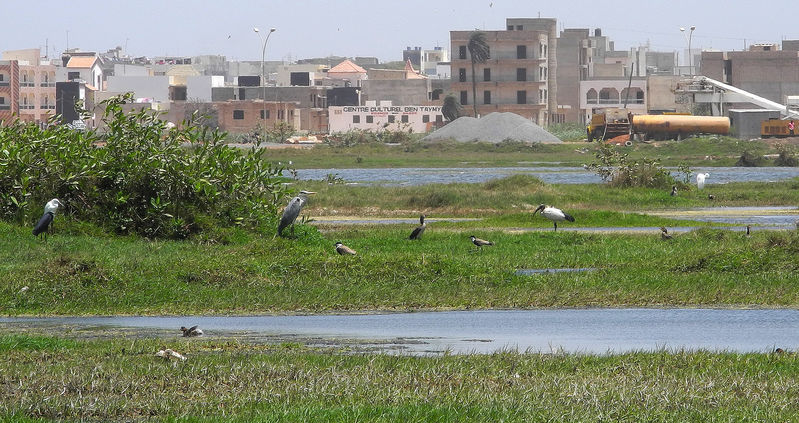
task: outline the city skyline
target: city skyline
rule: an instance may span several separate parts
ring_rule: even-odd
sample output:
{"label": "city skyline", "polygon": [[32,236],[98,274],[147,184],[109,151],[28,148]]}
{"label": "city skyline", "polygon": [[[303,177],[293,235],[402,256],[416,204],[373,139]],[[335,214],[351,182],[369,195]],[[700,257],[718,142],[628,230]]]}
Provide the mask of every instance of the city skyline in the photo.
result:
{"label": "city skyline", "polygon": [[[245,0],[230,4],[205,0],[164,2],[155,0],[121,3],[87,0],[78,8],[59,3],[48,14],[19,2],[11,2],[3,7],[12,19],[5,22],[6,33],[0,51],[39,47],[52,58],[67,47],[100,52],[119,46],[130,56],[192,56],[208,54],[224,55],[229,60],[260,60],[262,43],[252,27],[277,29],[270,39],[266,51],[266,61],[330,56],[375,56],[382,62],[400,60],[405,47],[430,49],[438,45],[449,50],[449,30],[504,30],[506,17],[544,17],[558,19],[558,28],[599,28],[615,43],[617,51],[648,44],[653,51],[680,51],[687,49],[687,32],[680,32],[679,27],[697,27],[692,36],[692,47],[696,49],[741,50],[754,43],[778,43],[783,39],[799,39],[799,30],[793,25],[795,2],[779,1],[767,8],[748,8],[742,2],[654,1],[635,7],[620,1],[606,1],[598,10],[595,3],[582,0],[567,3],[532,5],[528,2],[505,0],[462,2],[447,0],[432,3],[416,0],[394,3],[345,0],[331,4],[319,1],[299,1],[288,4],[282,2]],[[30,31],[31,22],[36,22],[36,30]]]}

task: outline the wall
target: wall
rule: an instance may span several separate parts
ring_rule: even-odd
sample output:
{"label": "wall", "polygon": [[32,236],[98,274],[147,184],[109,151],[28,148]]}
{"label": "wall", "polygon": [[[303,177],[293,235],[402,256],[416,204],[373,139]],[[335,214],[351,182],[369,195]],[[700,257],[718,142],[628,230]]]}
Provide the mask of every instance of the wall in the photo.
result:
{"label": "wall", "polygon": [[108,91],[118,93],[133,92],[135,98],[151,98],[156,101],[164,103],[169,102],[169,77],[165,76],[110,76],[107,81]]}
{"label": "wall", "polygon": [[[329,108],[329,129],[330,133],[345,132],[354,129],[377,131],[385,129],[394,130],[411,131],[417,133],[429,132],[437,122],[443,122],[440,106],[389,106],[385,107],[377,106],[335,106]],[[408,120],[403,124],[402,119]],[[395,122],[390,122],[391,118]]]}
{"label": "wall", "polygon": [[681,113],[691,113],[690,103],[686,102],[682,103],[676,103],[674,91],[677,87],[677,83],[681,80],[681,76],[669,75],[650,75],[647,79],[647,110],[674,110]]}
{"label": "wall", "polygon": [[763,121],[772,118],[779,118],[781,114],[777,111],[759,110],[751,110],[730,109],[729,114],[731,129],[731,135],[740,139],[751,139],[760,138],[761,132],[761,125]]}
{"label": "wall", "polygon": [[431,90],[430,80],[424,79],[394,80],[370,80],[363,80],[362,101],[372,100],[379,101],[390,101],[396,105],[408,105],[427,104],[429,100],[429,94]]}

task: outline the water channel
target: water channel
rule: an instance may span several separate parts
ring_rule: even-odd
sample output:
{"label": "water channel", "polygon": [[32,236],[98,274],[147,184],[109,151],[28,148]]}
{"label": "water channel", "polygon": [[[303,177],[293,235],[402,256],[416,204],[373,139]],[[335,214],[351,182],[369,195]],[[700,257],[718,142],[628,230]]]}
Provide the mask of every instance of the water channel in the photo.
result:
{"label": "water channel", "polygon": [[[72,333],[108,329],[129,329],[124,336],[157,336],[176,339],[180,336],[179,326],[200,325],[207,337],[230,336],[267,342],[291,340],[316,345],[334,345],[354,342],[373,351],[409,354],[474,353],[489,353],[507,349],[530,352],[565,352],[583,354],[599,354],[665,350],[702,350],[741,352],[769,352],[778,347],[791,350],[799,347],[799,310],[779,309],[549,309],[545,310],[497,310],[331,315],[197,316],[149,317],[126,316],[108,317],[0,318],[0,328],[31,328]],[[550,277],[544,274],[529,277]]]}
{"label": "water channel", "polygon": [[[532,175],[547,183],[558,184],[581,184],[602,182],[598,175],[580,167],[495,167],[490,168],[470,167],[461,168],[390,168],[358,169],[354,168],[340,169],[331,168],[321,169],[297,169],[297,178],[301,180],[326,180],[327,174],[336,175],[350,183],[395,186],[406,186],[439,183],[482,183],[490,180],[519,174]],[[740,167],[699,167],[692,169],[693,174],[707,172],[711,176],[705,181],[707,185],[735,182],[764,182],[779,181],[799,177],[799,168],[791,167],[758,167],[754,168]],[[675,169],[672,169],[674,176],[680,178]]]}

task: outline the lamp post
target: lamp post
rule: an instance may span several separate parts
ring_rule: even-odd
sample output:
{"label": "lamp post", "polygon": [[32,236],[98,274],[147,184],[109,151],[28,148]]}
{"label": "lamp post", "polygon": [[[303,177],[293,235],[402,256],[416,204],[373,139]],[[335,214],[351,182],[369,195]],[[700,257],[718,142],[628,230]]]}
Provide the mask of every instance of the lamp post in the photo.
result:
{"label": "lamp post", "polygon": [[688,35],[685,34],[686,29],[682,26],[679,30],[683,33],[687,40],[688,44],[689,66],[689,75],[693,77],[692,55],[691,44],[693,31],[695,30],[696,26],[690,26]]}
{"label": "lamp post", "polygon": [[266,119],[266,91],[265,68],[265,51],[269,38],[274,31],[277,29],[272,27],[264,40],[259,30],[257,27],[253,27],[253,31],[258,34],[259,38],[262,40],[262,49],[261,72],[262,96],[263,105],[262,116],[261,116],[263,123],[262,127],[265,132],[266,125],[265,121]]}

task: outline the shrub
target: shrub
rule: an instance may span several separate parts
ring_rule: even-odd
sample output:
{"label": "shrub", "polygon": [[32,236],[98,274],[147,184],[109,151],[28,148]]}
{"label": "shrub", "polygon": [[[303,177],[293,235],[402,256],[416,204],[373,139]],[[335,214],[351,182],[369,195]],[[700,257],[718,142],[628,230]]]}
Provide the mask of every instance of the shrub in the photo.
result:
{"label": "shrub", "polygon": [[795,167],[799,166],[799,160],[796,156],[794,150],[787,146],[783,145],[778,145],[777,149],[779,153],[778,157],[774,160],[774,166]]}
{"label": "shrub", "polygon": [[[155,112],[147,110],[126,114],[121,107],[133,97],[129,94],[104,101],[105,133],[74,131],[53,122],[43,130],[36,125],[18,121],[0,129],[0,213],[3,219],[29,223],[38,218],[45,202],[54,197],[61,199],[69,213],[78,219],[88,221],[117,233],[133,233],[152,238],[184,238],[208,225],[240,225],[253,228],[274,221],[286,189],[280,182],[281,167],[274,167],[261,159],[261,152],[254,147],[247,151],[227,147],[223,142],[225,135],[198,123],[196,114],[177,128],[168,128]],[[193,148],[184,148],[187,142]]]}
{"label": "shrub", "polygon": [[735,165],[741,167],[757,167],[765,165],[765,157],[758,155],[746,149],[739,158]]}
{"label": "shrub", "polygon": [[[671,175],[668,170],[661,166],[658,160],[645,158],[632,162],[628,161],[627,154],[622,154],[614,147],[608,144],[600,144],[596,154],[598,161],[590,164],[587,169],[592,170],[612,186],[619,187],[644,187],[666,189],[674,185],[684,185],[675,180]],[[680,171],[690,175],[690,169],[681,165]]]}

